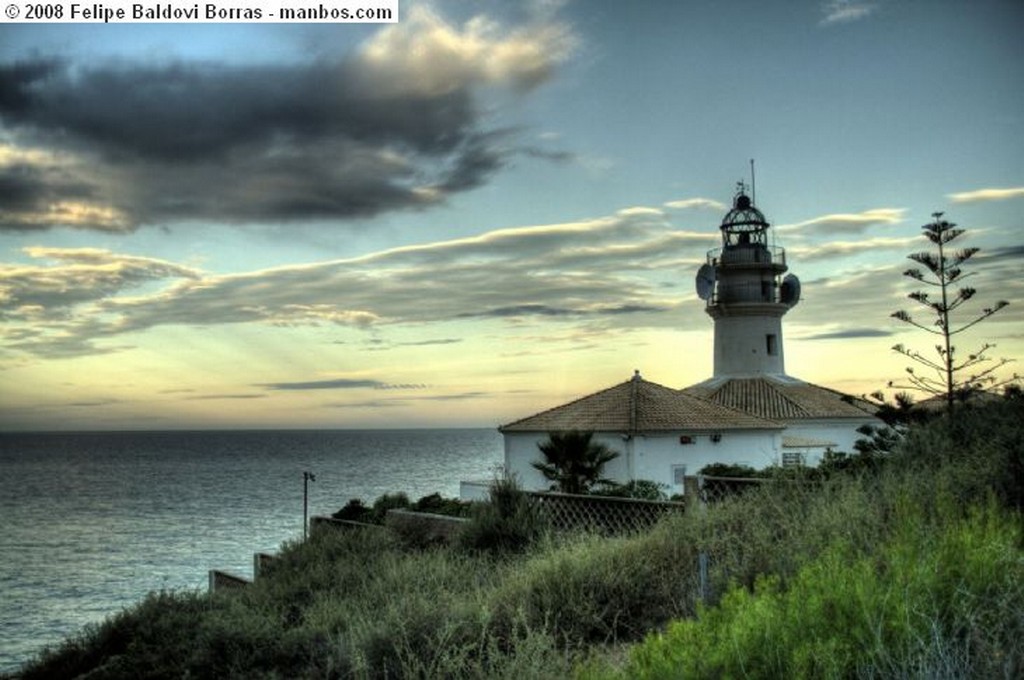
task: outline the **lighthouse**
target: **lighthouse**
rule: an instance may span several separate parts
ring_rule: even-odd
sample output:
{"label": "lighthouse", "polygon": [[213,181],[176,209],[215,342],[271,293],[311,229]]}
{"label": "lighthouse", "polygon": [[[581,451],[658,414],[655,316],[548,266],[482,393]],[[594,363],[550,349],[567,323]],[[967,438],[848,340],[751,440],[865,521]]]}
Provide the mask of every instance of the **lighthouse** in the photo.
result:
{"label": "lighthouse", "polygon": [[714,359],[713,379],[785,376],[782,318],[799,300],[800,284],[796,276],[787,272],[785,249],[770,243],[769,234],[770,225],[740,183],[732,206],[720,224],[721,247],[710,250],[696,277],[697,294],[706,304],[705,311],[714,321]]}
{"label": "lighthouse", "polygon": [[709,251],[696,276],[696,290],[714,324],[713,377],[679,390],[645,380],[637,371],[629,380],[500,427],[505,443],[505,470],[516,476],[527,490],[547,489],[548,483],[534,467],[539,446],[555,431],[580,430],[592,432],[598,441],[621,455],[604,470],[607,477],[621,483],[645,478],[681,494],[685,478],[714,463],[764,467],[770,465],[817,465],[829,451],[853,452],[863,425],[880,426],[871,403],[785,374],[782,317],[800,301],[800,281],[788,269],[785,250],[772,242],[770,225],[741,182],[731,208],[720,223],[721,246]]}

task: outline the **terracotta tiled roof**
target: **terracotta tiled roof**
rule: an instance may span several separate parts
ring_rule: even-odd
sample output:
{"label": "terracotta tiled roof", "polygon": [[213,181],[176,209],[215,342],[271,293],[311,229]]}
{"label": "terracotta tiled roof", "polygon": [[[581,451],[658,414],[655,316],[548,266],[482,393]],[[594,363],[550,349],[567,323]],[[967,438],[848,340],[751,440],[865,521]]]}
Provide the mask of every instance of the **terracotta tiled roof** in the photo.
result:
{"label": "terracotta tiled roof", "polygon": [[713,379],[684,389],[684,393],[704,398],[717,404],[743,411],[764,418],[785,421],[820,418],[863,418],[875,414],[871,404],[830,389],[791,378],[732,378],[724,380]]}
{"label": "terracotta tiled roof", "polygon": [[568,403],[500,427],[500,432],[549,432],[575,429],[588,431],[638,433],[679,430],[782,429],[781,424],[645,380],[636,374],[633,379]]}

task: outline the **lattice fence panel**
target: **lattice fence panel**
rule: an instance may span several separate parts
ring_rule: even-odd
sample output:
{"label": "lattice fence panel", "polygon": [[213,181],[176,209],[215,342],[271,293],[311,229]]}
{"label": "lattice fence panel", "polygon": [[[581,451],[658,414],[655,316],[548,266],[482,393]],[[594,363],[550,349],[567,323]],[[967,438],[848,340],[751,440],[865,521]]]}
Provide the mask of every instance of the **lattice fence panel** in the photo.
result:
{"label": "lattice fence panel", "polygon": [[606,534],[619,534],[645,530],[670,513],[680,513],[684,511],[683,503],[597,496],[573,495],[547,492],[529,494],[533,503],[556,531],[587,531]]}

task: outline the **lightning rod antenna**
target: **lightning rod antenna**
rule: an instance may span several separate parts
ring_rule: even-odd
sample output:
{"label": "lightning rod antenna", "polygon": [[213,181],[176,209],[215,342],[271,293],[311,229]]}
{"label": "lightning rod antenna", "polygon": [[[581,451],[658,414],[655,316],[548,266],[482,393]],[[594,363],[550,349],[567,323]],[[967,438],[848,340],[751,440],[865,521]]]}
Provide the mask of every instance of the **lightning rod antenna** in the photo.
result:
{"label": "lightning rod antenna", "polygon": [[757,206],[756,197],[756,186],[754,166],[754,159],[750,159],[751,177],[751,201],[753,205]]}

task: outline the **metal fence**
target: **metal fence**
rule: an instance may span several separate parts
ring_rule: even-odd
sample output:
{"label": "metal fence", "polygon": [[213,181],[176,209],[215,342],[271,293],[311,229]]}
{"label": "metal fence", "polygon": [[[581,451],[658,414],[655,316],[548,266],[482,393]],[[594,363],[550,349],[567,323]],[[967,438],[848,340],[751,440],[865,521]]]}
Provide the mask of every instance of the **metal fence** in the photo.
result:
{"label": "metal fence", "polygon": [[528,496],[535,507],[554,530],[563,532],[576,531],[586,531],[605,534],[620,534],[645,530],[670,513],[683,513],[685,507],[683,503],[584,495],[573,495],[551,492],[529,492]]}

